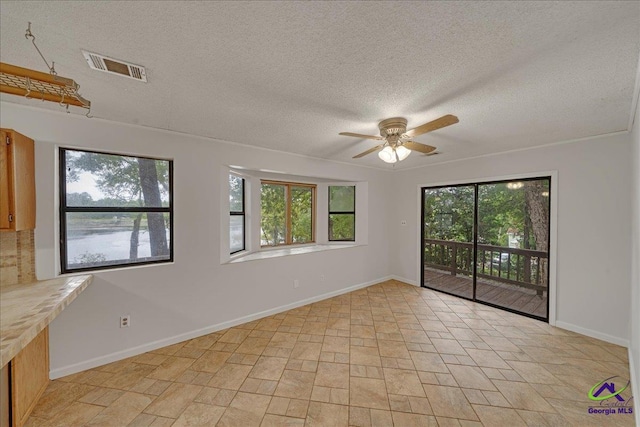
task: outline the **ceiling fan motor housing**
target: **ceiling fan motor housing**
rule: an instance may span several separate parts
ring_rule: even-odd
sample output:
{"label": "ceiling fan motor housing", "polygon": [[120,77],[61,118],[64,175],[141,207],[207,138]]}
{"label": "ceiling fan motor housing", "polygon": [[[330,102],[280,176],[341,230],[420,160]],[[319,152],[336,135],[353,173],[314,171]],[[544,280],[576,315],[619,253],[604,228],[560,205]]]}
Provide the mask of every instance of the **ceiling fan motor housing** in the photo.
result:
{"label": "ceiling fan motor housing", "polygon": [[401,136],[406,132],[407,122],[406,118],[399,117],[382,120],[379,124],[380,134],[388,142],[391,147],[395,147],[399,142]]}

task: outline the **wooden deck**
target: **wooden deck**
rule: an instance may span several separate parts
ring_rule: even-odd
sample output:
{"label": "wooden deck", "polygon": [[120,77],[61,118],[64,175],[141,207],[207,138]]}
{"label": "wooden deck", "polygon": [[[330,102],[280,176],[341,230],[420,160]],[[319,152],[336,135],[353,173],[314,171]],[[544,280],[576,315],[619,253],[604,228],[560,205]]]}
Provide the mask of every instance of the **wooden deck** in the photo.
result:
{"label": "wooden deck", "polygon": [[[480,301],[489,303],[514,310],[545,318],[547,317],[547,302],[548,294],[545,290],[541,296],[536,294],[536,291],[510,285],[486,281],[483,279],[479,279],[477,284],[476,299]],[[430,288],[447,292],[456,295],[471,299],[472,297],[472,278],[458,275],[454,276],[449,272],[426,268],[424,276],[424,285]]]}

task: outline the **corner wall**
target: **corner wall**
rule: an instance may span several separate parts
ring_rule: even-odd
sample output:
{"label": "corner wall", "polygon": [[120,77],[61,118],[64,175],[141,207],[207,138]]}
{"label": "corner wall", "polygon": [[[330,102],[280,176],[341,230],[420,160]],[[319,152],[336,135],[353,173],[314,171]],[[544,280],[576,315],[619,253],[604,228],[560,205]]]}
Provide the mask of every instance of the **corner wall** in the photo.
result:
{"label": "corner wall", "polygon": [[[489,180],[498,177],[557,171],[557,218],[552,218],[557,228],[557,254],[551,254],[557,259],[556,285],[556,325],[617,344],[628,345],[629,330],[630,258],[629,250],[631,243],[629,228],[631,221],[631,168],[629,134],[616,135],[533,149],[441,164],[398,172],[392,176],[395,200],[389,204],[396,209],[390,216],[392,222],[389,230],[393,244],[391,274],[417,284],[419,271],[418,242],[420,233],[419,186]],[[406,226],[400,226],[401,219],[408,221]]]}
{"label": "corner wall", "polygon": [[[35,232],[37,273],[39,280],[54,277],[59,270],[56,262],[57,208],[56,158],[58,145],[174,159],[174,263],[95,272],[93,282],[50,326],[50,354],[52,377],[58,377],[196,336],[262,315],[385,279],[389,272],[387,222],[388,172],[220,142],[209,139],[32,108],[2,102],[2,126],[12,128],[36,140],[37,227]],[[369,245],[232,264],[220,264],[220,201],[221,177],[222,165],[239,165],[254,169],[269,169],[296,175],[326,177],[348,181],[368,181],[368,219]],[[131,315],[131,328],[119,329],[119,317],[126,314]],[[300,279],[300,288],[293,289],[293,279]]]}

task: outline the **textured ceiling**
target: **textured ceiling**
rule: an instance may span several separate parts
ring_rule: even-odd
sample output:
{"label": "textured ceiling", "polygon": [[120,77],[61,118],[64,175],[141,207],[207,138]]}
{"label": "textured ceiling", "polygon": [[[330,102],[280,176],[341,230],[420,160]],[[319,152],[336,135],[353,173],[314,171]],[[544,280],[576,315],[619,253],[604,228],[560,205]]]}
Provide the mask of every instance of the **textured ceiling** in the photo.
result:
{"label": "textured ceiling", "polygon": [[[351,157],[376,143],[337,135],[342,131],[377,135],[377,122],[388,117],[405,116],[411,128],[446,114],[458,115],[461,123],[415,138],[438,148],[440,155],[429,157],[414,153],[395,168],[421,165],[626,130],[629,123],[640,49],[640,2],[168,2],[57,2],[16,2],[3,0],[0,4],[0,61],[46,72],[46,67],[24,34],[29,20],[40,48],[61,75],[75,79],[82,87],[80,92],[93,103],[92,114],[96,117],[358,164],[388,168],[375,154],[353,161]],[[88,69],[81,48],[147,67],[148,84]],[[2,100],[58,109],[57,105],[2,94]]]}

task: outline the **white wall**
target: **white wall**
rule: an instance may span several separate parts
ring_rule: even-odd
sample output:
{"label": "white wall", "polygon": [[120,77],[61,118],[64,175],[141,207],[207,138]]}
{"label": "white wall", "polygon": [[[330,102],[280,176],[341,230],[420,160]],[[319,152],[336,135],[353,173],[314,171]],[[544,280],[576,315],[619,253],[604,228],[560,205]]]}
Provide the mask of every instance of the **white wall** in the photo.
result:
{"label": "white wall", "polygon": [[635,114],[635,121],[633,126],[631,135],[632,143],[633,182],[632,195],[632,221],[631,226],[632,244],[631,251],[632,255],[631,264],[631,285],[630,322],[630,358],[633,383],[632,386],[635,398],[636,424],[640,426],[640,312],[640,102],[638,102]]}
{"label": "white wall", "polygon": [[[557,325],[624,345],[628,343],[628,331],[630,283],[630,242],[631,146],[628,133],[612,136],[425,167],[396,173],[392,179],[395,199],[390,205],[396,208],[390,229],[393,242],[391,273],[414,282],[420,281],[417,276],[419,223],[419,186],[440,183],[487,180],[496,177],[543,172],[557,171],[558,196],[557,217],[557,306],[556,317]],[[400,226],[401,219],[407,219],[407,226]]]}
{"label": "white wall", "polygon": [[[95,274],[93,284],[51,324],[50,332],[52,377],[56,377],[156,347],[204,333],[206,329],[236,319],[350,287],[377,281],[386,277],[389,272],[387,223],[388,172],[218,142],[208,139],[30,108],[2,102],[1,125],[28,135],[36,141],[37,226],[36,235],[38,279],[52,278],[60,270],[55,261],[56,247],[56,188],[55,175],[56,144],[174,159],[174,263],[100,272]],[[321,176],[347,181],[368,181],[368,227],[377,232],[369,234],[368,245],[236,264],[220,264],[220,216],[228,208],[220,209],[221,169],[225,165],[239,165],[254,169],[269,169],[300,175]],[[131,314],[131,328],[119,329],[119,316]],[[293,289],[293,279],[300,279],[300,288]]]}

